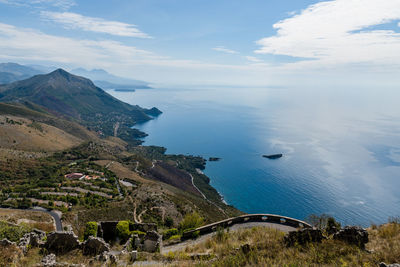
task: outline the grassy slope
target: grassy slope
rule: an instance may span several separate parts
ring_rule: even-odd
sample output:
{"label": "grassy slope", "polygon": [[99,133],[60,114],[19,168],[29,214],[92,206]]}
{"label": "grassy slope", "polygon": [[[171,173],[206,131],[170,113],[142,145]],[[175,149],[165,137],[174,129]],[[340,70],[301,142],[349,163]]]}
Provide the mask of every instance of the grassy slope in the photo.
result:
{"label": "grassy slope", "polygon": [[[283,241],[284,234],[274,229],[260,227],[249,229],[242,229],[234,232],[226,233],[221,232],[203,243],[188,247],[184,252],[170,253],[166,255],[139,253],[138,260],[147,266],[224,266],[228,267],[239,266],[372,266],[378,266],[379,262],[392,263],[400,262],[400,223],[391,223],[368,229],[371,240],[367,245],[366,251],[339,241],[326,240],[321,243],[312,243],[304,246],[286,247]],[[103,262],[93,261],[93,257],[83,256],[80,250],[76,250],[56,258],[58,262],[78,263],[87,264],[91,261],[91,266],[101,266]],[[23,266],[33,265],[39,262],[42,257],[38,249],[31,249],[27,255],[13,261]],[[4,248],[0,248],[0,264],[11,258],[16,252],[8,251]],[[203,253],[211,255],[202,259],[192,260],[190,255]],[[245,244],[250,244],[250,252],[246,253],[239,248]],[[121,261],[129,262],[129,254],[119,256]]]}
{"label": "grassy slope", "polygon": [[[0,103],[0,115],[8,116],[7,115],[13,116],[20,117],[33,121],[49,125],[59,129],[82,140],[90,140],[97,137],[92,133],[90,132],[82,126],[77,123],[73,122],[53,116],[39,109],[41,108],[30,103],[30,108],[28,108],[24,105],[18,104],[14,104]],[[35,108],[36,110],[31,109]]]}

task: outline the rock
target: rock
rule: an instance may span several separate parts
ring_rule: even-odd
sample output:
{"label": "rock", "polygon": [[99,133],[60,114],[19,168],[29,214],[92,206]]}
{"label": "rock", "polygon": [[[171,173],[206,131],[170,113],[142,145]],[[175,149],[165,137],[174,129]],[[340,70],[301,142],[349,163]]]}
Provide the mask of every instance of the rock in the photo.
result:
{"label": "rock", "polygon": [[12,242],[7,239],[4,239],[0,240],[0,246],[4,247],[15,246],[16,248],[16,243],[14,242]]}
{"label": "rock", "polygon": [[75,249],[79,247],[80,246],[80,242],[78,240],[77,236],[72,232],[51,232],[51,233],[47,235],[47,240],[44,246],[48,251],[56,253],[65,253]]}
{"label": "rock", "polygon": [[37,234],[40,240],[41,238],[41,240],[46,237],[46,233],[44,231],[36,229],[33,229],[32,232]]}
{"label": "rock", "polygon": [[137,251],[133,251],[129,253],[130,257],[130,261],[132,262],[136,261],[137,257]]}
{"label": "rock", "polygon": [[144,232],[155,231],[157,231],[157,225],[153,223],[133,223],[135,224],[130,224],[129,230],[132,231],[136,231],[136,230]]}
{"label": "rock", "polygon": [[95,259],[99,261],[106,262],[108,261],[110,256],[109,252],[105,252],[101,253],[102,254],[96,256]]}
{"label": "rock", "polygon": [[151,232],[147,232],[146,235],[143,240],[143,251],[148,252],[157,252],[161,251],[162,243],[162,236],[155,231],[149,231]]}
{"label": "rock", "polygon": [[382,261],[379,265],[379,267],[400,267],[400,264],[397,263],[391,264],[388,265],[383,262]]}
{"label": "rock", "polygon": [[19,246],[25,255],[30,247],[38,247],[44,244],[42,240],[46,236],[45,232],[35,229],[31,232],[26,234],[20,239],[18,243],[18,248]]}
{"label": "rock", "polygon": [[333,235],[334,240],[340,240],[352,245],[355,245],[363,249],[365,248],[365,244],[369,242],[368,236],[368,232],[364,229],[359,227],[353,226],[348,226]]}
{"label": "rock", "polygon": [[246,255],[251,251],[251,248],[249,244],[245,244],[241,246],[240,249],[241,252]]}
{"label": "rock", "polygon": [[85,241],[82,245],[83,251],[83,255],[93,255],[93,256],[101,254],[104,252],[106,252],[110,251],[110,246],[101,238],[90,236],[89,236],[88,240]]}
{"label": "rock", "polygon": [[123,247],[123,251],[127,252],[132,249],[132,245],[133,239],[135,237],[131,236],[124,245]]}
{"label": "rock", "polygon": [[324,238],[322,234],[322,231],[318,229],[304,228],[306,229],[301,229],[297,231],[293,231],[289,232],[287,236],[286,235],[284,239],[287,246],[293,246],[297,244],[302,245],[303,245],[310,242],[321,242]]}
{"label": "rock", "polygon": [[118,259],[116,255],[112,254],[109,255],[110,263],[113,264],[117,263]]}
{"label": "rock", "polygon": [[41,262],[41,266],[52,267],[52,266],[56,266],[57,262],[56,261],[56,255],[54,254],[50,254],[44,257],[43,258]]}

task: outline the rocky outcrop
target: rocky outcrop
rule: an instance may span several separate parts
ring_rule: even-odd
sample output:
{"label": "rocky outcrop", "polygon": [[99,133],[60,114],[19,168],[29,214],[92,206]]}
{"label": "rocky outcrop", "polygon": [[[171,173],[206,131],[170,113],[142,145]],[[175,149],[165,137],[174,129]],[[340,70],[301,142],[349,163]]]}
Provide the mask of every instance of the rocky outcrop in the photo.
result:
{"label": "rocky outcrop", "polygon": [[379,267],[400,267],[400,264],[397,263],[391,264],[388,265],[382,262],[379,264]]}
{"label": "rocky outcrop", "polygon": [[18,246],[20,247],[24,254],[26,254],[29,248],[32,247],[38,247],[44,245],[44,244],[43,240],[46,235],[45,232],[35,229],[33,231],[24,235],[19,241]]}
{"label": "rocky outcrop", "polygon": [[80,247],[80,243],[78,240],[77,236],[72,232],[51,232],[51,233],[47,235],[47,240],[44,246],[48,251],[56,253],[56,254],[65,253]]}
{"label": "rocky outcrop", "polygon": [[318,229],[314,229],[306,228],[305,229],[301,229],[297,231],[293,231],[289,232],[287,236],[286,235],[284,239],[287,246],[293,246],[297,244],[299,245],[303,245],[310,242],[321,242],[324,238],[323,234],[322,236],[322,231]]}
{"label": "rocky outcrop", "polygon": [[147,232],[146,235],[143,240],[143,246],[142,250],[146,252],[156,252],[161,250],[162,242],[162,236],[155,231],[149,231],[151,232]]}
{"label": "rocky outcrop", "polygon": [[137,231],[146,232],[153,231],[157,231],[157,225],[153,223],[133,223],[135,224],[130,224],[129,229],[131,231]]}
{"label": "rocky outcrop", "polygon": [[145,236],[141,238],[137,235],[133,235],[124,246],[124,250],[128,251],[131,250],[135,250],[148,252],[152,253],[161,251],[162,243],[162,235],[155,231],[149,231],[151,232],[147,232]]}
{"label": "rocky outcrop", "polygon": [[368,236],[368,232],[364,229],[359,227],[353,226],[349,226],[342,229],[333,235],[333,239],[338,240],[340,240],[352,245],[355,245],[363,249],[365,248],[365,244],[369,242]]}
{"label": "rocky outcrop", "polygon": [[43,258],[41,262],[41,266],[48,267],[52,267],[57,265],[56,259],[56,255],[54,254],[50,254],[44,257]]}
{"label": "rocky outcrop", "polygon": [[95,256],[103,253],[104,252],[109,252],[110,250],[110,246],[101,238],[89,236],[88,240],[85,241],[82,245],[82,249],[83,255],[90,255]]}
{"label": "rocky outcrop", "polygon": [[4,239],[0,240],[0,246],[4,247],[15,246],[16,248],[16,243],[14,242],[12,242],[7,239]]}

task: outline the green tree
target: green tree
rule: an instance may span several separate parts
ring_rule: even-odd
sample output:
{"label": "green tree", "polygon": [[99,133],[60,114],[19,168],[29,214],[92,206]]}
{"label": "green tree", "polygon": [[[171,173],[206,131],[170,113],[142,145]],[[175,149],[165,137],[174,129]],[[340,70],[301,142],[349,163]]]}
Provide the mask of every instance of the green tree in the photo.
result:
{"label": "green tree", "polygon": [[204,219],[196,212],[193,213],[185,215],[184,219],[180,222],[179,226],[179,230],[184,231],[188,229],[194,229],[203,225],[204,221]]}
{"label": "green tree", "polygon": [[123,240],[127,240],[131,234],[129,228],[129,221],[119,221],[116,227],[116,232],[118,237]]}
{"label": "green tree", "polygon": [[97,222],[87,222],[85,227],[84,234],[84,240],[86,240],[90,237],[88,236],[92,236],[96,237],[97,235],[98,225],[97,227]]}

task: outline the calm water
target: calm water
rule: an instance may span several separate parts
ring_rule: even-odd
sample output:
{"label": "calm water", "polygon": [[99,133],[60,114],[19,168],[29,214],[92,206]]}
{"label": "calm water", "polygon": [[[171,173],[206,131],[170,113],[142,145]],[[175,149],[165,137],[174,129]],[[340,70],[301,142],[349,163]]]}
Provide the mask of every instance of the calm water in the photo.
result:
{"label": "calm water", "polygon": [[[169,153],[180,153],[223,158],[218,162],[209,162],[205,172],[211,179],[211,183],[223,196],[228,203],[248,213],[273,213],[303,219],[310,214],[329,213],[345,224],[355,224],[366,225],[385,222],[389,216],[400,216],[400,108],[398,102],[400,94],[390,89],[371,90],[363,89],[333,89],[243,88],[208,88],[204,89],[168,89],[138,90],[133,93],[112,92],[113,95],[124,101],[146,107],[156,106],[164,112],[160,117],[138,127],[149,134],[144,144],[166,146]],[[284,157],[275,161],[263,158],[261,154],[283,153]]]}

